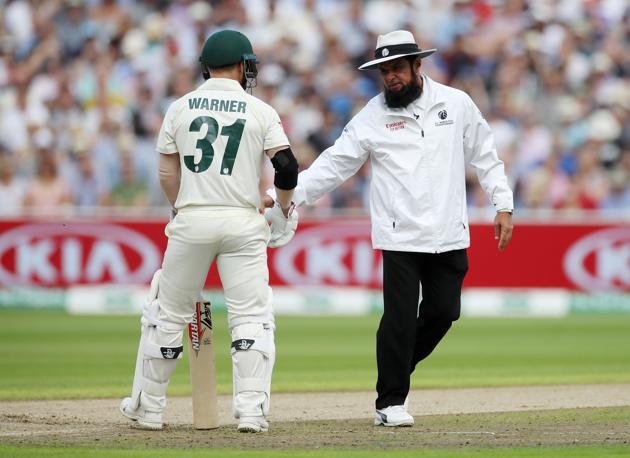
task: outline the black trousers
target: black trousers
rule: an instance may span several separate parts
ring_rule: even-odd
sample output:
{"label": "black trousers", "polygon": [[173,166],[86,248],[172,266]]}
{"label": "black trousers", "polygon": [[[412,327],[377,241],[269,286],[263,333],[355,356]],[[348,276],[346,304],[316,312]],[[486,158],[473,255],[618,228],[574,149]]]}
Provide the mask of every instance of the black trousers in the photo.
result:
{"label": "black trousers", "polygon": [[[417,364],[429,355],[451,327],[452,322],[459,318],[461,306],[461,290],[464,277],[468,269],[466,249],[440,253],[422,253],[387,251],[383,250],[383,284],[384,310],[377,333],[376,345],[378,374],[376,408],[380,409],[393,405],[402,405],[408,393],[410,386],[410,377]],[[422,287],[422,300],[418,308],[420,283]]]}

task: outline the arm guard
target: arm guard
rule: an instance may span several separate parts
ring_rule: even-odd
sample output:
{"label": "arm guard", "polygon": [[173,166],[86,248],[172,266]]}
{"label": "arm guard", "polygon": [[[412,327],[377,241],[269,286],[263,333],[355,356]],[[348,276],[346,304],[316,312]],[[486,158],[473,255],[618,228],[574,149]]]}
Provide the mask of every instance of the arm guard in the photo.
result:
{"label": "arm guard", "polygon": [[292,190],[297,186],[298,176],[298,164],[290,148],[286,148],[276,153],[271,160],[273,166],[275,170],[274,184],[278,189],[287,190]]}

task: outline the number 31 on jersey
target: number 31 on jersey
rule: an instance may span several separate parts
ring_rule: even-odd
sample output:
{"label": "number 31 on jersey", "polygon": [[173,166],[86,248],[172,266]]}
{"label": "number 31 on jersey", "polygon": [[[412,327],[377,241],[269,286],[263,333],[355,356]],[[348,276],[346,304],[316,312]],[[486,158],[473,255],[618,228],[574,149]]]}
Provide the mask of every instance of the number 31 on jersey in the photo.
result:
{"label": "number 31 on jersey", "polygon": [[[219,126],[217,121],[213,117],[207,116],[199,116],[192,121],[188,132],[200,132],[203,126],[207,125],[207,132],[205,136],[197,140],[196,144],[196,148],[201,150],[202,154],[200,161],[196,164],[193,154],[184,156],[184,162],[187,168],[195,173],[199,173],[203,172],[209,168],[214,158],[214,149],[212,145],[219,135]],[[229,137],[223,157],[220,170],[220,175],[231,175],[238,151],[246,120],[239,117],[233,124],[227,126],[223,126],[220,131],[220,135]]]}

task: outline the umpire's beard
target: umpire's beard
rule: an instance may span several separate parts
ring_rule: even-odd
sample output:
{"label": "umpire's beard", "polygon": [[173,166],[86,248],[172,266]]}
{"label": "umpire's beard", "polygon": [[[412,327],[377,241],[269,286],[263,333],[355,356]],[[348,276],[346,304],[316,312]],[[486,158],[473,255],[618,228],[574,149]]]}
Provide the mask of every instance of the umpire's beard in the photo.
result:
{"label": "umpire's beard", "polygon": [[390,91],[386,87],[384,91],[385,103],[390,108],[400,108],[405,107],[418,98],[422,92],[422,88],[418,83],[417,78],[413,78],[411,82],[398,91]]}

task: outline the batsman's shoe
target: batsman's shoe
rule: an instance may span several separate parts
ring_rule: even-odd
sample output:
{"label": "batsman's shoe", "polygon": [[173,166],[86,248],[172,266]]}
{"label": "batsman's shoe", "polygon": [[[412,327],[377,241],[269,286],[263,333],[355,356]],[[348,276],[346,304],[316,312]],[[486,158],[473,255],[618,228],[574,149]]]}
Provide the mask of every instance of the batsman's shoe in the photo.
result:
{"label": "batsman's shoe", "polygon": [[390,406],[383,409],[377,409],[375,414],[374,425],[377,426],[381,425],[391,427],[414,426],[414,419],[407,411],[403,405],[397,405],[395,406]]}
{"label": "batsman's shoe", "polygon": [[131,397],[126,397],[121,402],[119,409],[122,415],[133,421],[137,422],[137,426],[139,429],[152,430],[163,430],[162,414],[159,412],[146,411],[141,407],[134,409],[131,404]]}
{"label": "batsman's shoe", "polygon": [[256,433],[267,432],[269,425],[265,418],[261,416],[255,417],[241,417],[237,429],[239,432],[248,433]]}

